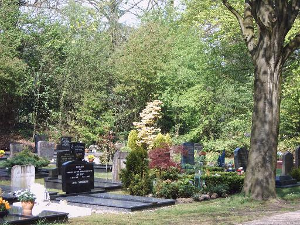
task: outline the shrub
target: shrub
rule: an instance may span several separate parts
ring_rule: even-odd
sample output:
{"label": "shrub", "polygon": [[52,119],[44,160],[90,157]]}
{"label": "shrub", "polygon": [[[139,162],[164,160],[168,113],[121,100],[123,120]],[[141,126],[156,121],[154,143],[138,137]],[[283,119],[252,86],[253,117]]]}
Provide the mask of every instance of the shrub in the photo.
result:
{"label": "shrub", "polygon": [[148,174],[145,174],[145,176],[141,178],[139,174],[136,174],[133,178],[129,185],[128,189],[130,194],[133,195],[144,196],[150,193],[151,189],[151,179],[150,179]]}
{"label": "shrub", "polygon": [[153,149],[149,151],[150,164],[150,168],[156,168],[160,170],[166,170],[171,167],[177,167],[177,163],[174,162],[171,158],[171,150],[170,146],[166,144],[162,144],[161,147],[158,147]]}
{"label": "shrub", "polygon": [[175,199],[181,197],[189,197],[193,196],[195,189],[195,188],[192,181],[186,178],[185,179],[181,179],[173,181],[168,179],[166,180],[158,180],[155,184],[153,188],[153,194],[157,197],[171,198]]}
{"label": "shrub", "polygon": [[135,195],[145,195],[151,192],[151,184],[149,176],[149,171],[147,151],[143,148],[140,146],[135,146],[131,152],[128,155],[126,159],[126,168],[122,170],[121,171],[120,175],[123,186],[123,187],[128,188],[130,194]]}
{"label": "shrub", "polygon": [[242,192],[241,191],[243,187],[244,177],[243,175],[237,175],[236,173],[226,172],[218,172],[218,174],[216,175],[206,175],[202,176],[203,181],[204,180],[207,187],[208,188],[214,187],[220,185],[227,185],[229,189],[228,192],[230,194]]}
{"label": "shrub", "polygon": [[207,170],[211,172],[224,172],[224,168],[222,167],[214,167],[208,166],[203,169],[206,170]]}
{"label": "shrub", "polygon": [[298,181],[300,181],[300,168],[293,168],[290,173],[291,176]]}
{"label": "shrub", "polygon": [[13,166],[18,165],[32,165],[36,167],[36,168],[40,168],[46,166],[50,163],[46,158],[40,157],[36,154],[32,153],[30,150],[26,149],[18,153],[11,158],[6,160],[6,161],[4,164],[4,166],[9,168],[10,170]]}
{"label": "shrub", "polygon": [[220,196],[224,196],[223,197],[228,193],[229,193],[230,189],[229,191],[229,186],[226,184],[219,184],[215,186],[208,186],[203,190],[206,192],[213,193],[217,193],[219,197]]}

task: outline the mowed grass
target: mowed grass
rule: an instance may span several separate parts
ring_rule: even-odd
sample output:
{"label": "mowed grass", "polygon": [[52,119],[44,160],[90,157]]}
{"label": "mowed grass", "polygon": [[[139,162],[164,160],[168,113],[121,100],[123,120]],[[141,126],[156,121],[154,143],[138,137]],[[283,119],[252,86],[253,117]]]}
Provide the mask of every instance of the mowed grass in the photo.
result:
{"label": "mowed grass", "polygon": [[[130,213],[112,213],[94,214],[91,216],[75,218],[69,219],[68,224],[72,225],[79,224],[85,225],[102,224],[152,224],[202,224],[206,225],[233,224],[239,224],[246,221],[254,220],[267,215],[275,214],[300,209],[299,201],[300,197],[300,187],[289,188],[289,190],[277,189],[279,199],[274,201],[264,202],[254,201],[239,194],[224,198],[202,202],[196,202],[181,204],[177,204],[173,206],[165,207],[153,210],[149,210]],[[290,193],[294,193],[293,197],[293,201],[290,201]],[[287,199],[289,201],[284,201],[283,199]]]}

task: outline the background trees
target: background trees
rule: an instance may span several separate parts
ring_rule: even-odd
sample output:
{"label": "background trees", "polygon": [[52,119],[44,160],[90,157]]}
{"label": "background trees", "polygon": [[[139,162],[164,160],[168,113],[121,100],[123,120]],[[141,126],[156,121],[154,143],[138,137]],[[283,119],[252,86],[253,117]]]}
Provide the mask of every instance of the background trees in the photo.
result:
{"label": "background trees", "polygon": [[[189,0],[176,5],[165,3],[144,11],[141,21],[133,26],[120,23],[120,11],[115,29],[105,18],[104,11],[109,16],[109,9],[99,3],[95,5],[78,3],[70,1],[51,6],[45,2],[42,8],[32,7],[20,10],[18,4],[1,5],[0,11],[1,15],[8,15],[7,10],[12,13],[12,18],[1,16],[1,30],[6,31],[0,33],[1,47],[0,75],[1,83],[1,122],[8,129],[21,125],[33,132],[48,132],[53,137],[57,137],[63,133],[69,133],[89,143],[98,138],[109,130],[114,130],[117,136],[126,135],[132,129],[132,122],[136,121],[147,102],[157,99],[162,101],[162,117],[158,123],[163,132],[169,132],[176,138],[175,142],[189,141],[202,142],[207,150],[211,151],[226,149],[230,155],[235,147],[250,144],[249,138],[252,108],[253,66],[235,20],[223,7],[219,2],[213,5],[208,1],[195,1]],[[279,145],[281,149],[293,149],[299,135],[298,85],[297,76],[290,76],[299,72],[298,57],[296,53],[284,70],[280,136],[283,140]],[[124,1],[119,7],[130,8]],[[112,48],[112,35],[117,38]]]}

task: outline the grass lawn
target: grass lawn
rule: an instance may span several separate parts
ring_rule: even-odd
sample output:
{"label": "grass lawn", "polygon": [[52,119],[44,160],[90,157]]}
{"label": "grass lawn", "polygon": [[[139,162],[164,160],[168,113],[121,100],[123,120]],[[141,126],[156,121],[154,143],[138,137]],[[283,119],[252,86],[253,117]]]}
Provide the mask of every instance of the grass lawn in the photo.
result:
{"label": "grass lawn", "polygon": [[300,187],[294,187],[296,188],[281,189],[277,189],[278,196],[278,200],[267,202],[260,202],[251,200],[240,195],[234,195],[227,198],[219,198],[219,199],[202,202],[196,202],[180,204],[177,204],[173,206],[161,208],[155,210],[151,210],[129,213],[116,213],[94,214],[92,216],[69,219],[69,225],[82,224],[82,225],[105,224],[184,224],[201,224],[205,225],[224,224],[238,224],[246,221],[253,220],[266,215],[276,214],[296,210],[300,210],[300,205],[299,201],[300,197]]}

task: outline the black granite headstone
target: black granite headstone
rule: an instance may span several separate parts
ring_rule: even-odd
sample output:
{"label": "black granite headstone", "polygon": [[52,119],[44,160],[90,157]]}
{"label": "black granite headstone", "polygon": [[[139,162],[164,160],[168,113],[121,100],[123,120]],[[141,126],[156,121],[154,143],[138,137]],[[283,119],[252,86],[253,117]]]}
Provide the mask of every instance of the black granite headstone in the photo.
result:
{"label": "black granite headstone", "polygon": [[194,143],[188,142],[184,143],[183,144],[183,151],[181,161],[181,165],[189,164],[194,165]]}
{"label": "black granite headstone", "polygon": [[34,152],[37,153],[37,146],[39,141],[46,141],[47,139],[46,135],[40,135],[36,134],[34,135],[34,139],[35,145]]}
{"label": "black granite headstone", "polygon": [[300,168],[300,146],[298,146],[295,151],[295,168]]}
{"label": "black granite headstone", "polygon": [[60,148],[62,150],[70,150],[71,137],[61,137],[61,141]]}
{"label": "black granite headstone", "polygon": [[68,194],[71,193],[89,192],[90,190],[94,188],[94,171],[93,164],[89,163],[85,161],[73,161],[71,162],[67,162],[62,165],[62,190]]}
{"label": "black granite headstone", "polygon": [[62,164],[69,161],[73,161],[75,160],[75,156],[74,155],[71,151],[67,150],[59,150],[58,152],[57,150],[57,155],[56,166],[58,169],[58,173],[61,174],[61,172]]}
{"label": "black granite headstone", "polygon": [[219,155],[218,160],[218,166],[220,167],[224,167],[225,165],[225,151],[224,149],[221,155]]}
{"label": "black granite headstone", "polygon": [[73,154],[74,154],[75,158],[75,159],[80,161],[84,159],[85,153],[85,143],[75,142],[71,142],[70,145],[70,149]]}
{"label": "black granite headstone", "polygon": [[247,168],[248,158],[248,150],[245,148],[236,148],[234,151],[234,163],[236,171],[239,167],[243,167],[243,169],[245,172]]}

